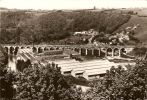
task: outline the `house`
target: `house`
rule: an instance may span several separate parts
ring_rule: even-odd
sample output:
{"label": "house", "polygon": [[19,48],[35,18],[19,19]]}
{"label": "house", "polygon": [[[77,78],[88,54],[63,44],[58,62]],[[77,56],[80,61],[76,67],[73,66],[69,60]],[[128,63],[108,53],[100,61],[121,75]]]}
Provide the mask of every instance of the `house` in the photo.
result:
{"label": "house", "polygon": [[78,35],[82,34],[82,32],[74,32],[74,35]]}
{"label": "house", "polygon": [[82,31],[81,34],[83,35],[87,35],[89,33],[86,31]]}
{"label": "house", "polygon": [[74,35],[88,35],[88,32],[87,31],[84,31],[80,32],[74,32]]}
{"label": "house", "polygon": [[133,30],[136,30],[137,28],[137,26],[135,26],[134,25]]}
{"label": "house", "polygon": [[124,37],[123,38],[128,41],[129,40],[130,40],[128,35],[124,35]]}
{"label": "house", "polygon": [[126,30],[130,30],[131,28],[132,27],[127,27]]}

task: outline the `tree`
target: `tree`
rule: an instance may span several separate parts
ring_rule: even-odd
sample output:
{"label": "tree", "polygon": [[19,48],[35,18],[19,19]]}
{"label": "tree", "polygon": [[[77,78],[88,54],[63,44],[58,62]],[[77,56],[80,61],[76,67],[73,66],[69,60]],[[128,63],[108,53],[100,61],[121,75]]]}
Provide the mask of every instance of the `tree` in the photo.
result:
{"label": "tree", "polygon": [[16,42],[19,44],[21,40],[22,29],[19,27],[16,28],[16,34],[15,32],[16,36]]}
{"label": "tree", "polygon": [[8,64],[8,55],[5,51],[3,47],[0,45],[0,67],[3,67]]}
{"label": "tree", "polygon": [[136,64],[133,68],[126,71],[120,66],[117,68],[112,67],[111,69],[107,71],[104,79],[94,84],[91,84],[92,87],[89,93],[85,95],[92,94],[91,97],[91,98],[98,97],[107,100],[107,99],[112,100],[128,100],[130,99],[135,100],[139,100],[137,99],[143,100],[145,99],[146,91],[147,77],[146,72],[147,74],[147,60],[139,59],[136,60]]}
{"label": "tree", "polygon": [[11,73],[9,73],[8,69],[7,71],[8,58],[7,54],[4,50],[0,44],[0,88],[1,86],[0,91],[0,99],[5,98],[9,99],[13,97],[12,93],[13,91],[12,86],[12,82],[11,81],[13,77]]}
{"label": "tree", "polygon": [[45,43],[49,43],[54,40],[59,40],[64,39],[70,36],[70,32],[71,33],[74,31],[87,31],[90,29],[100,30],[100,32],[102,31],[106,33],[110,34],[114,31],[120,26],[129,20],[131,16],[127,14],[126,15],[117,13],[110,13],[106,14],[102,12],[81,11],[77,12],[53,12],[45,14],[39,15],[41,16],[36,16],[36,14],[28,14],[24,12],[26,11],[18,11],[16,12],[2,12],[2,24],[1,26],[3,30],[2,31],[3,37],[1,37],[1,42],[4,43],[12,43],[14,44],[22,42],[22,44],[29,44],[32,42],[30,37],[32,34],[32,29],[33,31],[34,43],[36,44]]}
{"label": "tree", "polygon": [[79,99],[80,100],[80,92],[79,94],[71,88],[70,87],[70,86],[61,74],[60,69],[57,65],[56,67],[54,63],[51,64],[46,65],[48,66],[36,66],[25,68],[23,71],[23,73],[16,73],[15,76],[16,80],[14,81],[15,85],[17,85],[16,95],[16,99],[26,99],[30,100],[34,99],[45,100],[75,100]]}

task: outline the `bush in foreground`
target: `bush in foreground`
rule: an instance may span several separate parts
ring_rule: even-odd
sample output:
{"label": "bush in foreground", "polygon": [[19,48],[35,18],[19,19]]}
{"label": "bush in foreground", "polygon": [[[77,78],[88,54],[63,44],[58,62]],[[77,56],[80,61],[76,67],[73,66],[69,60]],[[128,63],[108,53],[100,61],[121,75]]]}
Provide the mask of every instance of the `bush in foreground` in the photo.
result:
{"label": "bush in foreground", "polygon": [[136,65],[132,68],[130,68],[126,71],[120,66],[117,68],[112,67],[111,69],[106,72],[106,76],[105,76],[104,80],[102,80],[94,84],[91,84],[89,85],[93,87],[88,91],[86,95],[90,95],[89,99],[90,98],[98,97],[99,99],[106,100],[144,100],[146,98],[147,92],[146,94],[147,74],[147,60],[139,60],[139,58],[136,62]]}

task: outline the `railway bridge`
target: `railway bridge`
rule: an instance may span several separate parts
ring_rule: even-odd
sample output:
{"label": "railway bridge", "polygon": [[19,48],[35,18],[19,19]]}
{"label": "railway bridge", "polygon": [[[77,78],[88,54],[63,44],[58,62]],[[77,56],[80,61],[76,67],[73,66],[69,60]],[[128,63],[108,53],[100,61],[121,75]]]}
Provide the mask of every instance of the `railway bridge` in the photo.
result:
{"label": "railway bridge", "polygon": [[95,45],[23,45],[7,44],[2,44],[2,45],[5,49],[8,54],[15,54],[16,56],[18,49],[21,49],[28,48],[33,49],[31,50],[35,53],[41,53],[48,50],[59,50],[70,49],[78,52],[82,55],[84,56],[88,55],[93,56],[99,56],[103,55],[108,56],[121,56],[122,52],[125,53],[127,53],[133,50],[134,46],[127,45],[123,46],[117,45],[118,46],[106,45],[97,46]]}

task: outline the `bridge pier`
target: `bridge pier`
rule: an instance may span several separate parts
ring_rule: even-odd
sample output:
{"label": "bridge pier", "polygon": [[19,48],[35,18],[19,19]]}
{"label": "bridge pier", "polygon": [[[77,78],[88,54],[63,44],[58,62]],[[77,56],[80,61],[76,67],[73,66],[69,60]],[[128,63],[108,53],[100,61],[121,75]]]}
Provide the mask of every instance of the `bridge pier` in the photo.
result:
{"label": "bridge pier", "polygon": [[114,57],[114,49],[112,49],[112,57]]}
{"label": "bridge pier", "polygon": [[[111,50],[111,57],[112,57],[116,56],[115,54],[117,49],[118,51],[118,55],[117,56],[120,57],[121,57],[121,48],[111,48],[112,52]],[[107,48],[105,56],[107,57],[108,56],[108,52],[109,52]]]}
{"label": "bridge pier", "polygon": [[89,55],[96,56],[102,56],[102,54],[105,54],[106,58],[108,56],[112,56],[112,57],[116,56],[116,52],[117,52],[117,56],[121,57],[121,53],[125,51],[127,53],[133,50],[133,47],[127,46],[105,46],[101,47],[97,46],[90,45],[92,46],[82,45],[11,45],[7,44],[9,45],[5,44],[7,45],[1,45],[7,49],[7,53],[10,54],[14,52],[12,51],[16,51],[16,47],[17,49],[20,48],[32,48],[33,52],[35,50],[38,54],[40,50],[38,49],[44,48],[40,51],[42,52],[46,50],[45,48],[47,48],[49,51],[49,48],[53,50],[61,48],[70,48],[74,51],[76,51],[80,53],[80,54],[85,56]]}
{"label": "bridge pier", "polygon": [[36,52],[37,54],[39,50],[39,47],[37,47]]}
{"label": "bridge pier", "polygon": [[85,52],[86,57],[88,53],[86,52],[88,51],[86,47]]}
{"label": "bridge pier", "polygon": [[90,55],[94,56],[94,49],[92,49],[92,54]]}
{"label": "bridge pier", "polygon": [[82,50],[83,49],[79,48],[79,54],[81,55]]}
{"label": "bridge pier", "polygon": [[119,49],[119,57],[121,57],[121,49]]}
{"label": "bridge pier", "polygon": [[101,56],[100,53],[101,52],[99,48],[98,52],[98,56]]}
{"label": "bridge pier", "polygon": [[10,47],[8,47],[8,55],[10,55]]}

